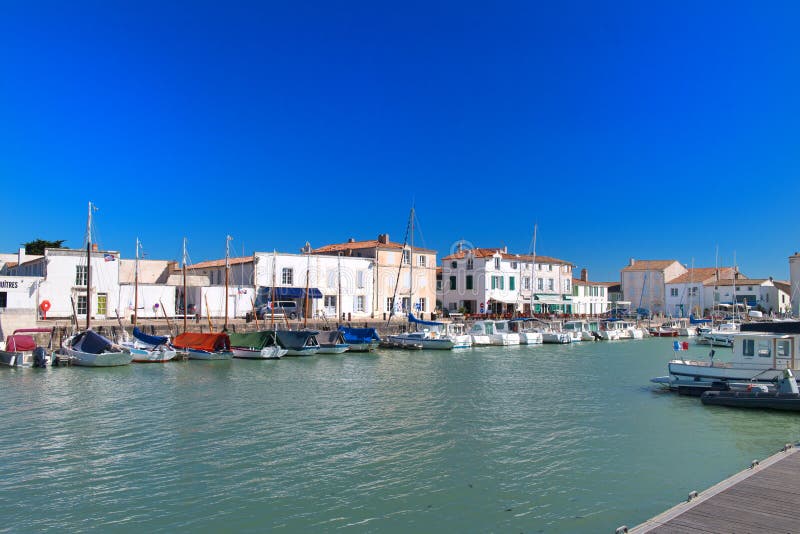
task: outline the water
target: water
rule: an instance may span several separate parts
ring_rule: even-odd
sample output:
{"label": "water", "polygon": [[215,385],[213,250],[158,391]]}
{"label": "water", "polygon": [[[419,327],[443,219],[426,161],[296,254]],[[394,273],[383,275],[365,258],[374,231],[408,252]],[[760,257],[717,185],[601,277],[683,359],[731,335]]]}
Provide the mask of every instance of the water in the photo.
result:
{"label": "water", "polygon": [[481,349],[452,352],[385,352],[284,359],[280,361],[182,362],[103,369],[0,369],[3,393],[0,435],[0,531],[81,530],[116,531],[310,531],[394,532],[450,530],[468,532],[610,532],[623,523],[632,527],[684,499],[690,490],[702,490],[800,438],[800,420],[796,415],[703,407],[698,400],[654,391],[648,380],[665,373],[672,340],[649,340]]}

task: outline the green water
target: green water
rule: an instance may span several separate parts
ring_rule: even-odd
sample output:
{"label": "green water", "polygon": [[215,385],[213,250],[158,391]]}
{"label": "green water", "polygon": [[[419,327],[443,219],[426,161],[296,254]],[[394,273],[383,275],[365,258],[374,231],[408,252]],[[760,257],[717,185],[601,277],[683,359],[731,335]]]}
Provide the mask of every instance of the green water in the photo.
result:
{"label": "green water", "polygon": [[800,438],[800,419],[796,415],[703,407],[698,400],[658,392],[648,383],[651,377],[665,374],[672,340],[652,340],[476,349],[450,352],[381,352],[371,355],[347,354],[270,361],[184,362],[112,368],[0,369],[3,394],[0,434],[0,531],[81,530],[114,531],[275,531],[434,532],[612,532],[618,525],[635,525],[684,499],[690,490],[702,490]]}

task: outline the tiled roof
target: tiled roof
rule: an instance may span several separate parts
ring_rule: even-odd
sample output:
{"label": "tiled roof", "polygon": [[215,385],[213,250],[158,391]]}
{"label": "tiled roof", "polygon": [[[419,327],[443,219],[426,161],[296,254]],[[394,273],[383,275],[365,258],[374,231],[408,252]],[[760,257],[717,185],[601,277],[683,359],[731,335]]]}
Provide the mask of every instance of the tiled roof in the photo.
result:
{"label": "tiled roof", "polygon": [[443,260],[447,260],[462,259],[466,257],[470,251],[474,257],[479,259],[483,258],[490,257],[499,252],[502,254],[502,248],[474,248],[460,251],[449,255],[443,258]]}
{"label": "tiled roof", "polygon": [[[770,279],[749,279],[739,277],[735,282],[735,286],[756,286],[761,285]],[[734,280],[732,279],[720,279],[719,281],[711,280],[704,283],[704,285],[709,286],[734,286]]]}
{"label": "tiled roof", "polygon": [[676,260],[636,260],[634,265],[629,265],[622,269],[622,271],[662,271],[678,261]]}
{"label": "tiled roof", "polygon": [[786,281],[783,281],[773,280],[773,283],[779,290],[791,295],[791,286],[790,282]]}
{"label": "tiled roof", "polygon": [[[403,249],[403,245],[401,244],[389,241],[385,243],[375,239],[373,240],[347,242],[327,245],[311,250],[315,254],[325,254],[341,252],[351,250],[357,250],[374,248]],[[413,251],[417,252],[436,253],[436,251],[431,249],[427,249],[415,246]]]}
{"label": "tiled roof", "polygon": [[[691,269],[686,273],[684,273],[673,279],[668,281],[667,284],[682,284],[695,282],[699,284],[715,279],[717,270],[718,269],[709,267],[710,268],[697,268]],[[729,279],[733,278],[734,269],[731,267],[719,267],[719,279]],[[742,277],[741,272],[738,276]]]}
{"label": "tiled roof", "polygon": [[610,282],[594,281],[588,280],[590,281],[584,281],[579,278],[573,278],[573,285],[587,286],[591,285],[592,286],[596,286],[605,287],[609,288],[615,285],[620,285],[620,282]]}
{"label": "tiled roof", "polygon": [[[470,251],[476,259],[481,259],[491,257],[498,253],[504,260],[527,262],[533,262],[534,256],[530,254],[514,254],[503,251],[503,248],[474,248],[476,249],[463,250],[447,256],[443,258],[443,261],[448,260],[464,259]],[[536,254],[535,259],[536,263],[547,264],[557,264],[572,265],[570,262],[552,257]]]}
{"label": "tiled roof", "polygon": [[[193,270],[224,267],[227,260],[223,259],[211,260],[202,262],[192,265],[187,265],[187,269]],[[253,262],[253,256],[247,256],[245,257],[229,258],[229,265],[235,265]]]}

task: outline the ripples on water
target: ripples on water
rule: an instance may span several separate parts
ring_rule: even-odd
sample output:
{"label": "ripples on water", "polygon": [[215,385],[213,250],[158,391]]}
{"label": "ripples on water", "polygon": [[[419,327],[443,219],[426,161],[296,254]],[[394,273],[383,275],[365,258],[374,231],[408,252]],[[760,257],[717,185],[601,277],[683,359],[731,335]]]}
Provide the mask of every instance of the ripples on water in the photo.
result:
{"label": "ripples on water", "polygon": [[388,352],[286,359],[279,361],[186,362],[105,369],[0,369],[4,393],[0,445],[0,497],[3,503],[0,531],[76,530],[129,531],[278,531],[339,530],[397,532],[442,530],[540,532],[596,532],[639,523],[683,499],[691,489],[704,489],[800,436],[800,425],[792,415],[703,408],[696,399],[661,394],[650,388],[649,378],[665,374],[671,341],[655,340],[485,349],[448,352]]}

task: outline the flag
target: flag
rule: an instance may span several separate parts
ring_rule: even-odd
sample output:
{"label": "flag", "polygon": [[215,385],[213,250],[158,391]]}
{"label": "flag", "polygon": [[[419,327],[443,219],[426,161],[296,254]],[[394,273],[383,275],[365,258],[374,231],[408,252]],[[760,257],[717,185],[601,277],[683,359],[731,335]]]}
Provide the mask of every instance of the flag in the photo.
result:
{"label": "flag", "polygon": [[116,260],[115,256],[114,256],[111,254],[106,253],[105,255],[104,253],[104,261],[107,262],[111,262]]}
{"label": "flag", "polygon": [[676,351],[681,351],[688,350],[689,346],[689,343],[685,341],[684,342],[674,341],[673,346],[673,350]]}

